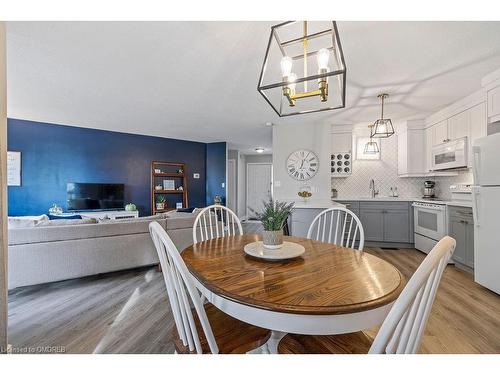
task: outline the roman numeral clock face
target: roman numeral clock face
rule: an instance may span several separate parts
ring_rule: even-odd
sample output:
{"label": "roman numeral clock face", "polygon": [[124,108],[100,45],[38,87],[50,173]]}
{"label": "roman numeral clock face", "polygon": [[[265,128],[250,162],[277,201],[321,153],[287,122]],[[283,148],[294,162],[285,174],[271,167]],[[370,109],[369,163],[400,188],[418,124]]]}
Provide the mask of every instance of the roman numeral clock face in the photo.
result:
{"label": "roman numeral clock face", "polygon": [[289,155],[287,162],[287,171],[289,175],[293,178],[301,181],[308,180],[314,176],[317,172],[319,167],[319,160],[317,156],[314,152],[307,150],[298,150]]}

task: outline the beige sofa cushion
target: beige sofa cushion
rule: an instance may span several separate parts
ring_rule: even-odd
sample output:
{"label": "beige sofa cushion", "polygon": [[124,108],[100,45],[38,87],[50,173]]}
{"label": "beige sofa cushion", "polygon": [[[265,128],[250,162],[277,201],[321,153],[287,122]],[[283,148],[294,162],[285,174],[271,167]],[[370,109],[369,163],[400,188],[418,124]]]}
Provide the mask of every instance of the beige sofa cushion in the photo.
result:
{"label": "beige sofa cushion", "polygon": [[131,221],[113,220],[103,223],[79,225],[64,225],[28,228],[10,229],[8,237],[9,245],[62,241],[91,238],[115,236],[145,233],[149,233],[149,223],[152,221],[158,221],[165,229],[165,219],[158,219],[156,220],[135,220]]}
{"label": "beige sofa cushion", "polygon": [[75,225],[90,224],[94,224],[98,222],[97,219],[93,218],[84,218],[82,219],[63,219],[51,220],[41,221],[39,222],[34,226],[39,227],[51,227],[60,226]]}
{"label": "beige sofa cushion", "polygon": [[166,214],[166,229],[168,230],[179,229],[192,228],[197,215],[197,213],[173,212]]}

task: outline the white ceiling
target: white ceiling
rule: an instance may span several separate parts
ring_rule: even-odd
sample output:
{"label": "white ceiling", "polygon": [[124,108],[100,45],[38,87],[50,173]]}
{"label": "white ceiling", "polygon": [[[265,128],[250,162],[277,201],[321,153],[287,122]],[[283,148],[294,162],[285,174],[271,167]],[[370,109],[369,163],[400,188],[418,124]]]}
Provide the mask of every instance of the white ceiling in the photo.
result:
{"label": "white ceiling", "polygon": [[8,22],[7,27],[8,117],[94,128],[207,142],[226,141],[233,147],[250,152],[257,146],[271,147],[271,128],[264,123],[325,123],[338,124],[372,122],[379,116],[379,101],[375,95],[382,91],[390,93],[385,113],[393,119],[421,118],[480,88],[480,78],[500,66],[500,22],[339,22],[338,26],[347,66],[347,96],[346,109],[279,119],[256,90],[257,83],[272,22]]}

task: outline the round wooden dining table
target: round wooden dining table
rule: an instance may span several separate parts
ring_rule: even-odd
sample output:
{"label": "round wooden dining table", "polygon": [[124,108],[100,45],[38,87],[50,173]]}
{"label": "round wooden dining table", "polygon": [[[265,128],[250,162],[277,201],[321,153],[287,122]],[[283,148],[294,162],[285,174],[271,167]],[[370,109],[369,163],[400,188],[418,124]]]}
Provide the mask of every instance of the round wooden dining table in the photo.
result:
{"label": "round wooden dining table", "polygon": [[325,335],[355,332],[381,324],[405,285],[405,279],[398,269],[389,263],[369,253],[304,238],[286,236],[284,241],[295,242],[305,247],[305,253],[300,257],[284,261],[269,261],[251,257],[245,254],[243,249],[246,244],[262,239],[257,235],[238,235],[218,238],[194,244],[183,251],[182,256],[198,287],[207,300],[226,313],[244,322],[272,330],[272,335],[268,346],[271,352],[275,352],[280,339],[287,333]]}

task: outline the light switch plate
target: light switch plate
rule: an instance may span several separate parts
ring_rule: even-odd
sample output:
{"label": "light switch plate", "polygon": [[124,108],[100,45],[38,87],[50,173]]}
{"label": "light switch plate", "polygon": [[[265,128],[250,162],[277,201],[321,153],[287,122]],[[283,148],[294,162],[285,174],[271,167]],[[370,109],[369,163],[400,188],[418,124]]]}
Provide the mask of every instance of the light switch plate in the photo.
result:
{"label": "light switch plate", "polygon": [[278,181],[274,181],[274,187],[280,187],[281,185],[281,181],[277,180]]}
{"label": "light switch plate", "polygon": [[193,176],[194,179],[199,179],[200,178],[200,174],[198,173],[194,173]]}

